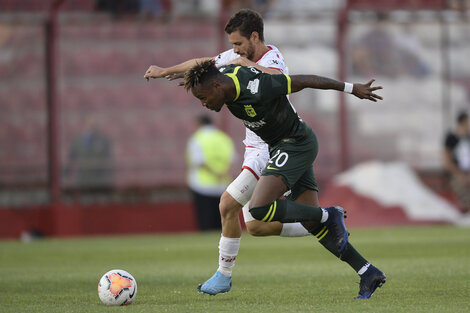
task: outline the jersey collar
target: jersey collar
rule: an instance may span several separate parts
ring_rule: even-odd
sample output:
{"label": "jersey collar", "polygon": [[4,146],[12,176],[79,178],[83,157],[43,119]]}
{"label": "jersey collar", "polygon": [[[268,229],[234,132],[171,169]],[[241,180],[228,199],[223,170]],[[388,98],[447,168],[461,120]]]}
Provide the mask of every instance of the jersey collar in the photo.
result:
{"label": "jersey collar", "polygon": [[241,66],[236,66],[238,67],[235,67],[232,73],[225,73],[225,75],[231,78],[234,82],[236,89],[236,95],[233,101],[234,102],[239,98],[240,94],[240,84],[238,79],[236,75]]}

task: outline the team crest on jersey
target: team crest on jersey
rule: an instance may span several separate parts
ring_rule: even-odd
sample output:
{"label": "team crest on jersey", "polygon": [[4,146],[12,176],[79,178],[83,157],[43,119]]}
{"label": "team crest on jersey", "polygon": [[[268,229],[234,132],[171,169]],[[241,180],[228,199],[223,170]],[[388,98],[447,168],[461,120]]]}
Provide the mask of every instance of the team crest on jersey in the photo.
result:
{"label": "team crest on jersey", "polygon": [[253,107],[251,106],[253,105],[244,105],[245,109],[246,112],[248,116],[253,117],[255,117],[257,114]]}
{"label": "team crest on jersey", "polygon": [[254,94],[258,93],[259,85],[259,79],[254,79],[256,80],[250,81],[249,82],[246,88],[250,90],[252,94]]}

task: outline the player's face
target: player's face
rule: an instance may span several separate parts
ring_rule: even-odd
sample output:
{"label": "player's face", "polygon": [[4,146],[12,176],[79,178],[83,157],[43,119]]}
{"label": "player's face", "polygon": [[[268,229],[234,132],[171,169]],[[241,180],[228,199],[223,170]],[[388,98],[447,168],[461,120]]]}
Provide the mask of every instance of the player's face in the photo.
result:
{"label": "player's face", "polygon": [[193,95],[201,101],[202,106],[214,111],[219,112],[225,103],[224,98],[224,94],[221,88],[215,88],[211,83],[204,85],[196,85],[192,90]]}
{"label": "player's face", "polygon": [[235,53],[239,54],[240,56],[245,57],[252,61],[256,61],[257,60],[252,60],[254,55],[255,49],[255,44],[251,38],[253,37],[252,35],[249,39],[241,35],[239,31],[237,30],[228,35],[228,38],[233,47]]}

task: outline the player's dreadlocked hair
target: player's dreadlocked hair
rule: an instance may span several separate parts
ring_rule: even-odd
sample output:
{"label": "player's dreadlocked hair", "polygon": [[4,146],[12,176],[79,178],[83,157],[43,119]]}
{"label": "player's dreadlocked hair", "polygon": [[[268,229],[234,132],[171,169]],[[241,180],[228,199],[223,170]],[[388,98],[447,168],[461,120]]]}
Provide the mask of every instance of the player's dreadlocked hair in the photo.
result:
{"label": "player's dreadlocked hair", "polygon": [[186,72],[184,78],[184,86],[187,91],[191,89],[197,85],[199,85],[212,78],[221,72],[219,72],[215,65],[215,61],[211,59],[198,64],[193,67]]}

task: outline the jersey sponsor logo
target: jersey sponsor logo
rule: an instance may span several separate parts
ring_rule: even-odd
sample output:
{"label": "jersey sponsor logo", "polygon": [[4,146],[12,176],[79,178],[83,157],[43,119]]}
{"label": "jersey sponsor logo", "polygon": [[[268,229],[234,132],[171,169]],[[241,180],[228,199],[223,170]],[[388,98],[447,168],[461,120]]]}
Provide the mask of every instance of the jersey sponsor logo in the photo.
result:
{"label": "jersey sponsor logo", "polygon": [[254,79],[256,80],[250,81],[248,82],[247,89],[249,89],[252,94],[254,94],[258,93],[259,85],[259,79]]}
{"label": "jersey sponsor logo", "polygon": [[269,165],[267,167],[268,170],[280,170],[277,168],[273,167]]}
{"label": "jersey sponsor logo", "polygon": [[267,123],[263,120],[257,121],[256,122],[252,122],[244,120],[243,121],[244,125],[248,128],[252,130],[255,130],[260,128],[264,126]]}
{"label": "jersey sponsor logo", "polygon": [[253,107],[251,106],[253,105],[244,105],[245,109],[247,115],[251,117],[255,117],[257,114]]}

